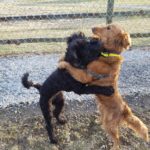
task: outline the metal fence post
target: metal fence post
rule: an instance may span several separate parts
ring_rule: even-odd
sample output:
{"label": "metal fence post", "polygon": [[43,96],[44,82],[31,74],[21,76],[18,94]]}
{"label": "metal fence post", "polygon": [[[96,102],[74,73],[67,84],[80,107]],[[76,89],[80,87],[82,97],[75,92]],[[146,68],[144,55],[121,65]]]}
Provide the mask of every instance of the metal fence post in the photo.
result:
{"label": "metal fence post", "polygon": [[114,4],[114,0],[108,0],[107,5],[107,9],[106,20],[106,24],[108,24],[112,23],[113,14]]}

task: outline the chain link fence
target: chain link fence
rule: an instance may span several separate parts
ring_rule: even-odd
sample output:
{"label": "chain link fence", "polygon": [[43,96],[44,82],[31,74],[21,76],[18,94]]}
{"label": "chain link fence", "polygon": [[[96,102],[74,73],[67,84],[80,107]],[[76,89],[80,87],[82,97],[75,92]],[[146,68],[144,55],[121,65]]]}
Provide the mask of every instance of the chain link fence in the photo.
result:
{"label": "chain link fence", "polygon": [[150,41],[150,0],[91,0],[30,0],[1,0],[0,3],[0,54],[6,53],[27,52],[55,52],[65,50],[65,40],[68,36],[74,32],[79,31],[83,31],[87,36],[91,35],[91,27],[98,25],[114,22],[122,25],[126,30],[130,32],[133,39],[133,45],[140,46],[145,46],[149,45]]}

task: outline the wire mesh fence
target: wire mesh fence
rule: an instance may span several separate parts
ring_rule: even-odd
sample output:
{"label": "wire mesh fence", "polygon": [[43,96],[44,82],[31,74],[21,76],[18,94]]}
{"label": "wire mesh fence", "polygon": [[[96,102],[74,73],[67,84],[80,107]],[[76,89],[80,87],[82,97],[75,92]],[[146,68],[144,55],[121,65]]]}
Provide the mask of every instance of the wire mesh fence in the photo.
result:
{"label": "wire mesh fence", "polygon": [[91,34],[91,28],[95,25],[99,25],[114,22],[122,25],[126,30],[130,32],[133,38],[133,45],[138,45],[142,46],[149,45],[150,41],[150,0],[91,0],[40,0],[4,0],[0,2],[0,52],[3,53],[31,51],[43,51],[54,52],[63,50],[65,46],[65,40],[68,36],[74,32],[79,31],[83,31],[87,36]]}

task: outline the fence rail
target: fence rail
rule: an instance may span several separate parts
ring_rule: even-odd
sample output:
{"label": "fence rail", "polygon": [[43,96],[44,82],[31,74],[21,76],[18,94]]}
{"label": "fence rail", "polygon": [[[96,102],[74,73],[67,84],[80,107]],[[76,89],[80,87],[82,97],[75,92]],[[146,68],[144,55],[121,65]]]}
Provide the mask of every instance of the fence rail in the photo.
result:
{"label": "fence rail", "polygon": [[[13,44],[14,44],[18,45],[22,43],[39,43],[46,42],[44,43],[59,42],[65,42],[67,38],[68,37],[63,37],[65,38],[33,38],[19,39],[10,39],[0,40],[0,45]],[[136,34],[131,34],[132,39],[133,38],[137,38],[150,37],[150,33],[134,33]]]}
{"label": "fence rail", "polygon": [[[51,20],[55,19],[53,20],[62,19],[74,19],[91,18],[105,18],[105,17],[110,15],[106,13],[77,13],[75,14],[53,14],[41,15],[37,15],[21,16],[14,16],[4,17],[0,17],[0,22],[17,21],[22,21],[39,20]],[[135,16],[145,16],[150,17],[150,11],[148,10],[142,11],[144,10],[141,10],[137,11],[128,11],[122,12],[124,11],[119,12],[115,12],[113,13],[113,17],[118,17]]]}

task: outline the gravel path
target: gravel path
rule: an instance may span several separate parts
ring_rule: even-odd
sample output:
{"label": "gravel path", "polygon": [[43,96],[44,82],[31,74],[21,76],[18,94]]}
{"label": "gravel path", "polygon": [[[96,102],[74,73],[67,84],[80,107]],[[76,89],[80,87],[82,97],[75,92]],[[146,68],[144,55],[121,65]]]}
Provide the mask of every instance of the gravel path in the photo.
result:
{"label": "gravel path", "polygon": [[[34,80],[35,81],[42,83],[46,78],[57,66],[57,62],[61,55],[59,54],[36,55],[32,55],[26,54],[28,55],[9,56],[5,57],[0,57],[0,105],[1,107],[5,107],[11,104],[23,102],[38,102],[39,97],[38,93],[35,89],[29,90],[27,90],[21,86],[21,77],[23,73],[28,72],[30,73],[30,78]],[[149,95],[150,93],[150,53],[149,48],[135,48],[130,51],[126,52],[122,55],[126,58],[123,64],[120,78],[119,83],[120,90],[123,95]],[[85,95],[79,97],[71,92],[72,93],[66,94],[65,92],[66,99],[75,99],[80,101],[85,99],[90,98],[89,96],[85,96]]]}

